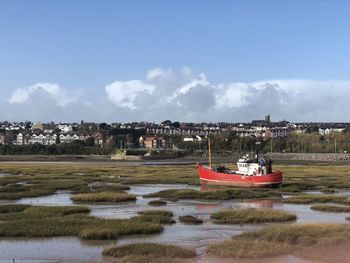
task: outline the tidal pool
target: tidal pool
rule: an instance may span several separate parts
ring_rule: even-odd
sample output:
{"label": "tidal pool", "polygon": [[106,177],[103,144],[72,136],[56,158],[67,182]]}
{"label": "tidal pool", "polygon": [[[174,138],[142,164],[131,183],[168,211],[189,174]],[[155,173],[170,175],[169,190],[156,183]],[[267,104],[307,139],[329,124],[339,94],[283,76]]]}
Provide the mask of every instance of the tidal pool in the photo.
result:
{"label": "tidal pool", "polygon": [[[186,188],[199,190],[198,186],[154,184],[150,185],[131,185],[128,192],[137,195],[137,200],[132,202],[114,203],[95,203],[83,204],[90,207],[92,215],[105,218],[128,218],[136,216],[138,212],[148,209],[159,210],[168,210],[174,213],[175,224],[164,226],[164,230],[161,234],[122,236],[116,241],[83,241],[78,238],[68,238],[64,237],[41,239],[0,238],[0,262],[11,262],[13,258],[18,262],[109,262],[108,258],[102,257],[101,252],[104,247],[114,244],[125,244],[135,242],[151,242],[168,243],[194,249],[198,256],[193,262],[232,262],[232,260],[212,257],[205,254],[206,247],[210,244],[227,240],[234,236],[247,231],[260,229],[271,224],[218,225],[210,222],[210,214],[223,209],[232,208],[267,208],[285,210],[296,214],[298,218],[295,223],[316,222],[345,223],[345,218],[350,213],[330,213],[311,210],[309,205],[284,204],[281,199],[268,199],[250,200],[242,202],[230,200],[220,201],[186,200],[168,201],[166,206],[156,207],[150,206],[146,203],[159,198],[143,198],[142,195],[168,189],[181,189]],[[24,198],[20,200],[8,203],[16,203],[36,205],[71,205],[75,204],[70,200],[71,193],[67,191],[58,191],[53,195],[31,198]],[[290,255],[264,260],[235,260],[235,262],[244,263],[286,262],[291,263],[316,263],[317,261],[304,260]],[[205,222],[201,225],[188,225],[178,222],[178,216],[189,215],[197,216]]]}
{"label": "tidal pool", "polygon": [[33,263],[70,262],[97,262],[102,260],[101,253],[104,246],[115,244],[115,241],[83,241],[77,238],[57,237],[59,238],[31,239],[20,239],[16,238],[6,239],[0,239],[0,262],[13,262],[13,258],[17,262]]}
{"label": "tidal pool", "polygon": [[17,203],[22,204],[36,205],[47,206],[58,206],[73,205],[73,203],[70,199],[71,195],[71,191],[62,190],[58,190],[55,194],[44,196],[37,197],[23,198],[17,201]]}

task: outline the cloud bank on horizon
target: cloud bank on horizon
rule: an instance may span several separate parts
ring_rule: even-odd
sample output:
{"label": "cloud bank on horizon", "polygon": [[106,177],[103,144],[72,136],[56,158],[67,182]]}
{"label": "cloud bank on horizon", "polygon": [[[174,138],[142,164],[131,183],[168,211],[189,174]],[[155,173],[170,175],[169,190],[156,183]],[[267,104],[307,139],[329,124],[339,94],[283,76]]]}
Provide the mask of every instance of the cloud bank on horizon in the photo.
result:
{"label": "cloud bank on horizon", "polygon": [[30,86],[18,88],[0,104],[0,119],[6,120],[22,121],[26,120],[39,121],[77,121],[81,120],[103,122],[154,121],[159,122],[166,119],[193,122],[210,121],[214,122],[223,121],[232,122],[249,121],[253,119],[261,119],[266,114],[271,114],[273,120],[312,121],[348,121],[347,117],[350,113],[348,102],[350,98],[350,81],[330,80],[325,81],[296,79],[266,80],[251,82],[241,82],[216,84],[210,82],[204,73],[196,73],[191,68],[185,67],[178,70],[159,68],[151,69],[143,79],[117,80],[99,89],[97,93],[102,96],[87,96],[85,89],[67,89],[56,83],[39,83]]}

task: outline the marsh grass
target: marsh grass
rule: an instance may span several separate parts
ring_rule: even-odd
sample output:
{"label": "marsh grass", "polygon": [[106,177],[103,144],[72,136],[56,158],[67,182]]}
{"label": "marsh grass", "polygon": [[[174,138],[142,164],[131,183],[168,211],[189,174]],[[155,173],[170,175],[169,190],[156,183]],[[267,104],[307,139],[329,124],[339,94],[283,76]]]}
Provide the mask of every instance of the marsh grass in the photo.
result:
{"label": "marsh grass", "polygon": [[350,201],[347,196],[331,195],[295,195],[297,196],[292,196],[283,200],[284,203],[302,204],[321,203],[332,203],[345,204],[349,204],[350,202]]}
{"label": "marsh grass", "polygon": [[160,233],[164,228],[159,224],[144,221],[137,219],[104,219],[85,215],[90,211],[88,208],[79,206],[53,207],[39,207],[33,206],[18,212],[0,214],[0,220],[2,221],[0,225],[0,236],[5,237],[44,237],[67,236],[79,236],[85,239],[114,239],[120,235]]}
{"label": "marsh grass", "polygon": [[293,166],[283,165],[275,165],[275,169],[283,171],[283,185],[287,186],[293,184],[298,187],[300,187],[300,190],[321,190],[325,188],[330,190],[340,188],[350,188],[350,173],[349,166],[341,165],[317,164],[312,164],[310,165]]}
{"label": "marsh grass", "polygon": [[313,184],[309,184],[304,182],[283,182],[282,187],[278,190],[282,193],[290,194],[304,192],[302,191],[313,190],[319,190],[319,187],[316,185],[312,183]]}
{"label": "marsh grass", "polygon": [[166,206],[167,204],[167,202],[162,200],[153,200],[147,203],[150,205],[153,206]]}
{"label": "marsh grass", "polygon": [[203,220],[198,218],[194,216],[188,215],[184,216],[180,216],[179,218],[179,221],[186,224],[202,224],[203,222]]}
{"label": "marsh grass", "polygon": [[162,165],[158,167],[151,166],[113,165],[93,165],[88,163],[84,164],[80,163],[74,164],[55,164],[49,163],[45,164],[27,163],[20,166],[9,163],[0,164],[0,172],[9,174],[30,176],[32,179],[36,178],[40,179],[53,178],[60,180],[71,178],[77,179],[78,181],[84,179],[84,183],[92,183],[104,179],[109,182],[131,184],[170,183],[191,184],[198,185],[199,181],[196,172],[195,165],[182,165],[176,166]]}
{"label": "marsh grass", "polygon": [[151,255],[143,256],[139,256],[129,255],[131,256],[127,256],[120,258],[119,258],[112,262],[119,263],[165,263],[163,262],[170,263],[178,263],[191,262],[193,261],[181,258],[172,258],[156,255],[158,256]]}
{"label": "marsh grass", "polygon": [[173,213],[171,211],[163,210],[146,210],[138,212],[139,215],[154,216],[160,216],[173,217]]}
{"label": "marsh grass", "polygon": [[309,207],[313,210],[319,211],[332,212],[340,212],[349,213],[350,211],[350,206],[341,206],[323,205],[316,205]]}
{"label": "marsh grass", "polygon": [[196,256],[195,252],[190,250],[179,247],[173,245],[169,245],[153,243],[135,243],[131,244],[120,246],[109,248],[103,250],[103,255],[108,256],[119,258],[127,257],[131,255],[136,256],[147,256],[167,258],[182,258],[180,259],[192,258]]}
{"label": "marsh grass", "polygon": [[172,219],[173,215],[173,213],[169,211],[161,210],[144,210],[146,211],[141,211],[137,213],[139,214],[138,216],[133,218],[133,219],[138,220],[140,220],[144,222],[149,222],[161,224],[171,224],[175,223],[175,220]]}
{"label": "marsh grass", "polygon": [[55,193],[55,190],[42,188],[39,188],[35,186],[22,186],[24,187],[13,188],[13,187],[5,189],[6,188],[2,188],[0,192],[0,199],[5,200],[17,200],[22,198],[31,197],[35,197],[49,195]]}
{"label": "marsh grass", "polygon": [[99,192],[95,193],[86,193],[78,194],[71,196],[71,200],[72,200],[76,202],[119,202],[130,201],[134,201],[136,200],[136,196],[134,195],[121,192]]}
{"label": "marsh grass", "polygon": [[20,212],[30,207],[30,205],[16,204],[10,204],[8,205],[0,205],[0,214],[3,213],[13,213]]}
{"label": "marsh grass", "polygon": [[211,218],[214,223],[221,224],[234,224],[253,223],[276,222],[284,222],[289,221],[296,220],[297,217],[293,214],[283,211],[276,210],[270,209],[260,209],[249,208],[245,209],[232,209],[220,211],[215,213],[211,214]]}
{"label": "marsh grass", "polygon": [[170,190],[165,190],[158,192],[145,195],[143,197],[147,198],[151,198],[156,197],[168,199],[168,198],[173,199],[190,199],[213,200],[219,200],[240,199],[253,199],[260,198],[273,197],[280,196],[280,194],[270,190],[267,191],[263,190],[251,190],[235,189],[215,190],[199,191],[191,189],[168,189]]}
{"label": "marsh grass", "polygon": [[81,239],[104,240],[116,240],[119,235],[118,229],[106,228],[87,228],[80,231],[79,235]]}
{"label": "marsh grass", "polygon": [[172,224],[177,223],[171,217],[161,216],[155,216],[157,215],[149,216],[145,215],[141,215],[139,216],[133,218],[133,219],[142,221],[143,222],[147,222],[159,224]]}
{"label": "marsh grass", "polygon": [[96,192],[104,192],[119,191],[123,191],[130,190],[130,187],[125,185],[95,185],[91,187],[91,191]]}
{"label": "marsh grass", "polygon": [[235,237],[231,240],[209,246],[208,252],[214,254],[221,256],[237,258],[260,258],[288,254],[307,255],[307,251],[311,249],[321,250],[330,247],[341,246],[345,244],[349,245],[350,233],[350,226],[343,224],[327,224],[315,223],[313,224],[300,224],[285,226],[271,226],[258,231],[248,232]]}
{"label": "marsh grass", "polygon": [[[0,177],[0,199],[19,199],[25,197],[31,197],[42,196],[52,194],[59,190],[68,190],[75,194],[79,193],[100,192],[108,192],[119,191],[127,187],[124,186],[118,187],[105,186],[91,187],[88,185],[99,182],[118,184],[148,184],[153,183],[176,184],[176,183],[198,185],[199,182],[195,165],[176,165],[170,166],[166,165],[152,166],[110,165],[106,164],[94,165],[87,163],[66,164],[62,163],[24,163],[20,165],[13,163],[0,163],[0,173],[5,173],[11,176]],[[282,189],[274,190],[251,190],[247,189],[243,190],[231,188],[225,190],[207,191],[198,193],[198,191],[186,189],[181,191],[173,192],[156,193],[150,196],[162,196],[171,200],[184,199],[197,199],[220,200],[277,197],[284,193],[293,194],[297,194],[306,190],[333,191],[338,188],[350,188],[350,170],[348,166],[318,165],[299,166],[275,165],[275,169],[283,171],[284,176]],[[24,185],[18,186],[18,182],[25,182],[33,185]]]}
{"label": "marsh grass", "polygon": [[[56,206],[52,207],[46,206],[27,206],[19,211],[9,212],[4,214],[0,214],[0,220],[6,220],[4,221],[15,220],[21,220],[36,219],[47,218],[58,217],[62,217],[75,214],[86,214],[90,212],[90,210],[88,207],[80,206]],[[16,205],[18,208],[22,205]]]}

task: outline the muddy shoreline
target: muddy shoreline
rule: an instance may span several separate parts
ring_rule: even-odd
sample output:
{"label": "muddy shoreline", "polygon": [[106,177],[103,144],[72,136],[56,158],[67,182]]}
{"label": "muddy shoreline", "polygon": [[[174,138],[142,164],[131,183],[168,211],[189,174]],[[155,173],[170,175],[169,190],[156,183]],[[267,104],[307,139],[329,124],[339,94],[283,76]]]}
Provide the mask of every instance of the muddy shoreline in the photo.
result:
{"label": "muddy shoreline", "polygon": [[[205,153],[198,153],[194,154],[188,154],[181,157],[167,156],[159,157],[155,156],[151,158],[137,156],[136,160],[134,155],[124,160],[112,160],[110,155],[0,155],[0,163],[15,162],[19,162],[52,163],[73,163],[77,164],[82,163],[86,163],[100,165],[120,164],[135,165],[186,165],[200,163],[207,163],[208,161]],[[311,153],[268,153],[273,159],[276,164],[301,165],[306,165],[310,164],[317,165],[321,164],[328,165],[350,165],[350,154]],[[235,163],[242,154],[238,153],[226,153],[224,154],[213,154],[212,159],[213,163]]]}

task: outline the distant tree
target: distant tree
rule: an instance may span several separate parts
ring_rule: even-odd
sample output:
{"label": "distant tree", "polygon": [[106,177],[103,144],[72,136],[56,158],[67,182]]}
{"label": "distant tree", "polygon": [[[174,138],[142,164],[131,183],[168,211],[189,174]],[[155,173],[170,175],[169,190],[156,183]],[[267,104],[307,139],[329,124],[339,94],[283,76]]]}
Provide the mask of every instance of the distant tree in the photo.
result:
{"label": "distant tree", "polygon": [[166,126],[171,126],[172,124],[171,120],[166,120],[161,123],[162,124]]}
{"label": "distant tree", "polygon": [[49,146],[48,145],[46,150],[48,155],[58,154],[57,153],[57,147],[52,145]]}
{"label": "distant tree", "polygon": [[55,140],[56,145],[59,145],[61,143],[60,139],[60,135],[58,134],[57,133],[56,142]]}
{"label": "distant tree", "polygon": [[172,126],[175,128],[180,128],[180,123],[177,121],[176,121],[172,123]]}
{"label": "distant tree", "polygon": [[27,121],[25,124],[25,129],[28,130],[30,129],[32,125],[31,122]]}
{"label": "distant tree", "polygon": [[85,140],[85,145],[88,146],[92,146],[90,147],[94,146],[95,142],[95,141],[93,137],[90,137]]}
{"label": "distant tree", "polygon": [[107,123],[100,123],[99,126],[99,130],[105,130],[107,127]]}
{"label": "distant tree", "polygon": [[320,127],[318,126],[310,126],[312,127],[307,127],[306,130],[307,133],[311,133],[318,132]]}

